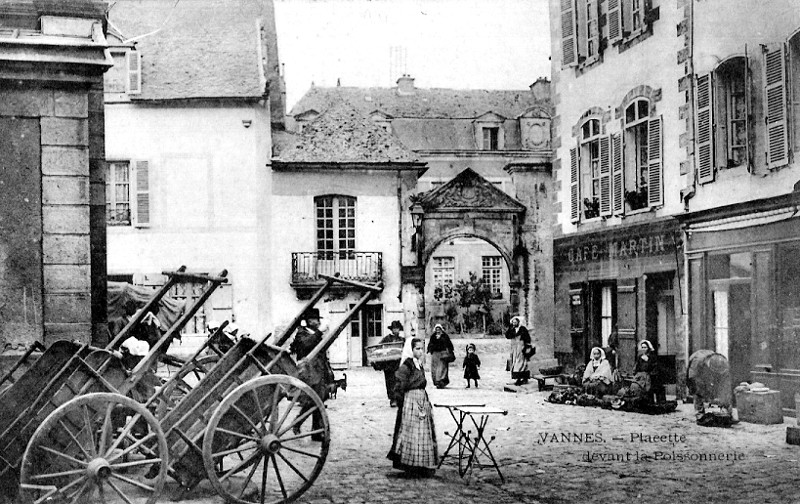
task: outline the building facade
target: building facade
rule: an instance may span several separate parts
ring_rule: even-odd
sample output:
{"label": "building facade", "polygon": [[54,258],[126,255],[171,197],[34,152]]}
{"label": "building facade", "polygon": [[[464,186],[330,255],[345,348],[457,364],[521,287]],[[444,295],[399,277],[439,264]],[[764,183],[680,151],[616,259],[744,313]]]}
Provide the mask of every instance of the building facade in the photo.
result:
{"label": "building facade", "polygon": [[104,121],[102,101],[103,73],[112,65],[106,49],[105,3],[86,0],[67,3],[12,1],[0,5],[0,191],[0,309],[0,345],[4,354],[19,351],[34,342],[49,344],[62,338],[100,344],[105,341],[106,303],[106,248],[103,199]]}
{"label": "building facade", "polygon": [[682,7],[665,0],[551,0],[553,100],[556,112],[553,130],[554,233],[555,321],[556,355],[563,364],[584,364],[593,346],[607,346],[613,332],[619,335],[618,357],[621,370],[632,372],[638,340],[649,339],[659,352],[668,384],[677,384],[686,357],[681,286],[685,283],[682,236],[675,215],[684,212],[682,193],[688,174],[686,93],[678,86],[686,83],[683,60],[684,42],[674,31],[684,20]]}
{"label": "building facade", "polygon": [[[386,212],[378,218],[411,224],[391,247],[399,247],[402,260],[396,280],[387,268],[388,282],[401,286],[403,310],[385,320],[398,318],[407,326],[423,336],[434,323],[443,323],[451,331],[500,332],[512,314],[522,314],[541,339],[540,354],[552,354],[550,314],[552,302],[548,293],[552,280],[550,253],[550,206],[545,204],[550,186],[550,119],[549,82],[542,78],[525,91],[476,91],[416,88],[411,76],[402,76],[395,88],[311,88],[287,116],[287,129],[303,135],[330,111],[342,107],[386,134],[411,157],[427,168],[404,193],[404,197],[413,196],[413,201],[403,201],[400,214]],[[468,306],[457,306],[454,293],[460,283],[471,281],[487,286],[490,300]]]}
{"label": "building facade", "polygon": [[[693,175],[684,191],[688,213],[683,217],[688,277],[689,352],[708,347],[729,357],[734,385],[742,381],[758,381],[781,391],[784,414],[796,414],[794,394],[800,391],[800,303],[796,285],[800,267],[800,224],[796,216],[800,199],[800,171],[796,159],[800,138],[798,69],[800,65],[800,16],[793,1],[737,2],[734,7],[720,0],[687,2],[683,9],[689,27],[685,34],[689,51],[687,63],[693,75],[685,87],[693,96],[690,123],[693,128],[693,142],[686,144],[692,149]],[[718,33],[736,33],[736,37],[717,37]]]}
{"label": "building facade", "polygon": [[[269,306],[269,213],[271,128],[282,124],[283,109],[272,1],[259,1],[232,9],[213,0],[202,0],[185,4],[164,4],[137,1],[114,3],[109,12],[114,66],[105,79],[106,140],[106,219],[108,226],[108,268],[111,279],[155,286],[165,282],[161,272],[186,264],[190,269],[215,274],[227,268],[229,283],[219,288],[184,331],[202,334],[209,320],[232,320],[253,334],[266,332],[271,324]],[[198,296],[201,285],[181,284],[170,294],[180,300]],[[278,108],[277,120],[273,121],[272,108]]]}

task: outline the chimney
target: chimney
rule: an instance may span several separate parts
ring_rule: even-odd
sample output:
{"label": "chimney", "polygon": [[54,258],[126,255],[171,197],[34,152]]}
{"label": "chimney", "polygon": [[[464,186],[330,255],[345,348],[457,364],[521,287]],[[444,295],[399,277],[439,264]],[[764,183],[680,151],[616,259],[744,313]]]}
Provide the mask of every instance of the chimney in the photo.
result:
{"label": "chimney", "polygon": [[545,100],[550,99],[550,81],[545,77],[539,77],[534,83],[530,85],[530,89],[532,92],[536,100]]}
{"label": "chimney", "polygon": [[407,74],[402,74],[404,75],[397,80],[397,91],[398,95],[402,95],[406,96],[415,94],[414,78]]}

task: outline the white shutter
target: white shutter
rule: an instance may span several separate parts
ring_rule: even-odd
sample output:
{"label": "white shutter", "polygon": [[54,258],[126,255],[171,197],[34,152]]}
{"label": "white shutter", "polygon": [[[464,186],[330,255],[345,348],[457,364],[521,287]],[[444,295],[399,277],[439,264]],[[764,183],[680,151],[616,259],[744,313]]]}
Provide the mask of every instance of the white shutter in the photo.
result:
{"label": "white shutter", "polygon": [[767,145],[766,158],[768,168],[773,169],[788,164],[788,143],[786,101],[786,79],[785,48],[784,44],[769,44],[765,49],[764,56],[764,70],[766,121],[766,141]]}
{"label": "white shutter", "polygon": [[648,120],[648,206],[655,206],[663,205],[663,172],[662,139],[663,135],[662,128],[662,119],[660,116]]}
{"label": "white shutter", "polygon": [[624,175],[623,158],[622,137],[621,133],[611,134],[611,151],[612,205],[612,211],[614,215],[624,214]]}
{"label": "white shutter", "polygon": [[580,192],[579,181],[580,177],[578,151],[578,148],[570,148],[570,188],[571,222],[575,223],[579,221],[580,217]]}
{"label": "white shutter", "polygon": [[560,0],[561,6],[561,33],[562,55],[562,66],[572,66],[577,64],[576,22],[574,0]]}
{"label": "white shutter", "polygon": [[137,51],[130,51],[127,53],[128,67],[128,94],[141,94],[141,54]]}
{"label": "white shutter", "polygon": [[131,163],[135,166],[134,181],[132,185],[135,189],[135,194],[131,199],[135,201],[135,211],[132,211],[132,218],[136,227],[145,227],[150,225],[150,197],[149,162],[145,160],[138,160]]}
{"label": "white shutter", "polygon": [[713,86],[711,74],[707,74],[696,77],[696,108],[697,112],[696,121],[696,156],[698,180],[701,184],[714,181],[714,147],[713,122]]}
{"label": "white shutter", "polygon": [[606,135],[599,138],[599,144],[600,196],[600,216],[608,216],[612,215],[611,175],[611,168],[610,137]]}
{"label": "white shutter", "polygon": [[622,17],[621,0],[608,0],[607,5],[608,39],[609,45],[614,43],[622,38]]}

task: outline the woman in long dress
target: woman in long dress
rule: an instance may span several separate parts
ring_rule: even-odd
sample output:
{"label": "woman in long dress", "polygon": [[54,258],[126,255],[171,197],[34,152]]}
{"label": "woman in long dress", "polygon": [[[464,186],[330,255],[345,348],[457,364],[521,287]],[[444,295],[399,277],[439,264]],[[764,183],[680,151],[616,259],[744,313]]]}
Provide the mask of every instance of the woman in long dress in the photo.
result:
{"label": "woman in long dress", "polygon": [[450,355],[454,355],[454,348],[449,336],[445,333],[441,324],[436,324],[434,328],[434,333],[429,340],[428,345],[427,352],[431,354],[431,377],[435,386],[440,389],[446,387],[449,383],[449,361],[445,358]]}
{"label": "woman in long dress", "polygon": [[527,383],[530,379],[529,360],[524,353],[525,347],[531,345],[531,338],[527,329],[522,323],[521,317],[515,316],[510,321],[510,326],[505,335],[506,339],[513,340],[513,343],[510,356],[510,366],[511,376],[517,386]]}
{"label": "woman in long dress", "polygon": [[431,404],[425,390],[427,382],[421,360],[424,352],[422,339],[412,339],[413,357],[406,359],[400,366],[396,374],[395,396],[398,406],[392,446],[387,458],[393,461],[393,467],[418,476],[433,476],[438,462],[438,452]]}

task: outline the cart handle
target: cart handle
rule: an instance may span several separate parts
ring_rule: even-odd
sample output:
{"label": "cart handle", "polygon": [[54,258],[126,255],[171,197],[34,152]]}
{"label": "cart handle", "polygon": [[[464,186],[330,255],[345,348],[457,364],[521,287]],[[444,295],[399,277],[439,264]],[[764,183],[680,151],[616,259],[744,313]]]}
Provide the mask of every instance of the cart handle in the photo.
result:
{"label": "cart handle", "polygon": [[177,278],[177,279],[204,282],[210,281],[220,283],[225,283],[228,281],[227,276],[227,271],[225,268],[218,276],[201,273],[194,273],[183,270],[173,271],[163,271],[162,274]]}

